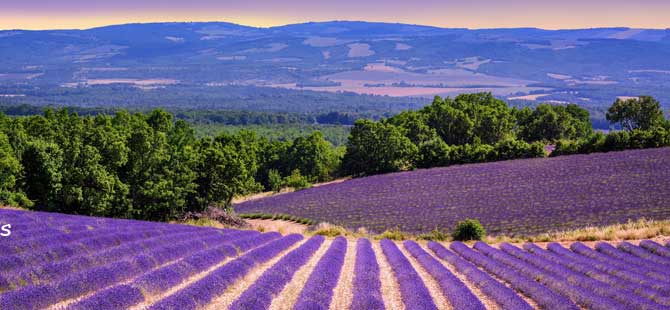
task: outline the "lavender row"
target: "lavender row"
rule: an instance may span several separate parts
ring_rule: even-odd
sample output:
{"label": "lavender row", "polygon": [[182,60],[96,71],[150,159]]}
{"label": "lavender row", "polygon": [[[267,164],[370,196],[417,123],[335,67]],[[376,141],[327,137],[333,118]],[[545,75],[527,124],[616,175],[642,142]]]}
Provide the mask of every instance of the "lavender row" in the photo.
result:
{"label": "lavender row", "polygon": [[640,242],[640,247],[644,248],[649,251],[653,253],[663,257],[667,259],[670,259],[670,249],[659,244],[651,240],[644,240]]}
{"label": "lavender row", "polygon": [[[624,253],[612,252],[613,255],[621,254],[622,256],[618,258],[594,250],[586,246],[579,242],[576,242],[570,245],[571,250],[576,253],[597,261],[610,264],[621,269],[637,273],[651,280],[661,282],[670,286],[670,282],[668,282],[668,278],[661,273],[649,269],[643,266],[639,266],[633,263],[637,261],[630,262],[621,258],[625,257]],[[604,247],[600,248],[604,250]]]}
{"label": "lavender row", "polygon": [[525,251],[518,248],[507,243],[502,243],[500,247],[502,251],[516,258],[536,267],[565,282],[576,288],[581,287],[585,290],[585,294],[587,298],[583,298],[582,304],[594,309],[600,308],[617,309],[617,307],[623,309],[644,309],[648,310],[661,309],[660,305],[637,295],[631,291],[618,288],[597,279],[592,278],[568,268],[563,265]]}
{"label": "lavender row", "polygon": [[614,287],[631,291],[639,295],[654,301],[660,304],[667,305],[670,300],[656,287],[649,285],[636,274],[623,271],[601,263],[590,261],[565,249],[562,250],[574,255],[561,256],[558,254],[542,249],[536,245],[531,243],[527,243],[522,247],[526,250],[545,259],[564,266],[573,270],[604,282]]}
{"label": "lavender row", "polygon": [[286,285],[291,279],[297,270],[304,265],[319,248],[326,239],[322,236],[314,236],[295,250],[292,251],[283,257],[274,265],[269,269],[255,282],[231,305],[230,310],[257,309],[268,309],[274,297],[281,292]]}
{"label": "lavender row", "polygon": [[145,232],[128,232],[124,233],[112,232],[100,235],[96,235],[70,243],[55,242],[46,248],[40,251],[10,255],[0,257],[0,271],[6,274],[11,271],[18,268],[28,266],[34,267],[48,262],[52,263],[66,259],[87,252],[103,250],[124,243],[146,238],[151,238],[158,235],[153,231]]}
{"label": "lavender row", "polygon": [[333,296],[333,292],[338,282],[344,261],[347,248],[347,240],[343,237],[338,237],[333,242],[330,247],[319,261],[304,286],[294,306],[294,309],[301,310],[307,310],[328,309]]}
{"label": "lavender row", "polygon": [[644,263],[650,263],[660,269],[666,271],[670,276],[670,271],[667,271],[670,266],[670,260],[666,258],[653,253],[641,247],[636,246],[628,242],[625,241],[618,244],[617,248],[624,252],[629,253],[633,255],[643,259],[641,262]]}
{"label": "lavender row", "polygon": [[[141,240],[124,244],[120,246],[90,256],[84,255],[76,256],[61,262],[50,263],[34,268],[29,267],[18,272],[8,278],[11,283],[25,283],[42,284],[49,283],[60,280],[69,274],[76,272],[84,272],[88,269],[126,259],[130,259],[147,251],[152,251],[163,247],[167,244],[172,244],[186,240],[202,240],[205,242],[212,243],[225,241],[226,237],[222,234],[208,235],[202,236],[198,233],[184,233],[164,236],[147,240]],[[33,279],[37,279],[39,282],[33,283]]]}
{"label": "lavender row", "polygon": [[381,310],[385,309],[381,293],[381,286],[379,266],[370,242],[368,239],[358,239],[356,250],[356,257],[354,269],[353,292],[352,304],[350,310]]}
{"label": "lavender row", "polygon": [[[534,257],[526,258],[534,262],[532,264],[528,264],[523,261],[501,251],[493,248],[482,242],[476,242],[474,248],[488,256],[506,265],[511,267],[528,276],[534,278],[557,293],[567,297],[575,303],[587,308],[598,310],[626,309],[625,307],[607,297],[595,295],[587,289],[581,287],[575,286],[577,281],[569,282],[567,277],[559,271],[554,273],[535,267]],[[567,269],[558,267],[557,269],[562,269],[564,273]]]}
{"label": "lavender row", "polygon": [[[616,276],[631,282],[652,287],[663,292],[666,294],[670,293],[670,287],[660,284],[656,280],[646,276],[641,272],[632,271],[624,268],[616,262],[603,261],[582,255],[576,253],[563,247],[557,243],[551,243],[547,245],[547,250],[554,254],[589,265],[599,270]],[[601,255],[603,254],[590,250],[595,254]]]}
{"label": "lavender row", "polygon": [[[84,299],[69,307],[68,309],[77,310],[95,309],[100,310],[110,310],[130,307],[144,301],[146,295],[154,295],[165,292],[169,289],[181,283],[190,276],[207,269],[228,257],[237,256],[238,250],[244,252],[251,248],[259,246],[280,237],[279,233],[268,233],[259,236],[255,235],[242,238],[215,248],[201,251],[193,254],[179,261],[154,270],[144,274],[136,279],[130,285],[119,285],[106,289]],[[109,302],[110,297],[116,301]]]}
{"label": "lavender row", "polygon": [[436,279],[443,293],[454,309],[486,309],[479,299],[471,292],[463,282],[454,275],[443,265],[420,247],[416,242],[407,240],[403,244],[407,250],[432,277]]}
{"label": "lavender row", "polygon": [[141,276],[133,282],[134,286],[149,294],[156,294],[167,291],[170,288],[180,283],[185,279],[214,265],[227,257],[237,256],[238,252],[245,252],[250,249],[277,239],[282,236],[277,233],[266,233],[259,236],[250,236],[221,245],[214,248],[206,249],[195,253],[177,262],[157,269]]}
{"label": "lavender row", "polygon": [[511,287],[534,300],[541,308],[546,309],[577,310],[580,308],[568,299],[555,293],[543,285],[535,281],[534,278],[523,275],[507,267],[480,253],[474,251],[464,244],[459,242],[453,242],[450,246],[451,249],[467,260],[484,269],[488,272],[509,283]]}
{"label": "lavender row", "polygon": [[[650,256],[659,257],[640,248],[633,246],[626,242],[624,242],[623,248],[638,254],[632,254],[629,252],[618,249],[610,244],[601,242],[601,243],[596,244],[596,250],[612,258],[626,263],[632,267],[639,269],[645,270],[650,276],[655,278],[662,277],[666,282],[670,281],[670,271],[666,267],[656,263],[652,260],[640,256],[648,253]],[[627,248],[626,244],[632,246]],[[645,252],[640,254],[638,251]]]}
{"label": "lavender row", "polygon": [[41,308],[69,299],[75,298],[83,295],[129,279],[145,271],[156,267],[194,251],[205,248],[208,242],[218,242],[210,236],[199,239],[181,241],[177,238],[168,243],[165,239],[167,245],[155,248],[151,250],[142,252],[141,248],[130,248],[131,252],[125,253],[123,260],[88,269],[72,274],[58,274],[65,279],[51,284],[29,286],[0,295],[0,305],[21,305],[20,309],[32,309]]}
{"label": "lavender row", "polygon": [[149,308],[153,310],[172,309],[187,310],[205,306],[250,271],[251,269],[260,264],[270,260],[302,239],[302,235],[292,234],[250,251],[250,252],[236,259],[213,271],[206,276],[192,284],[170,296],[156,303]]}
{"label": "lavender row", "polygon": [[617,248],[608,243],[601,243],[596,243],[596,251],[619,261],[624,262],[634,268],[642,269],[667,279],[670,278],[670,272],[665,268],[652,260],[645,257],[648,253],[649,256],[657,256],[639,248],[629,247],[625,245],[620,245],[620,248]]}
{"label": "lavender row", "polygon": [[406,257],[402,253],[393,242],[387,239],[383,239],[380,243],[382,250],[388,261],[399,285],[403,301],[407,309],[437,309],[428,290],[420,277]]}
{"label": "lavender row", "polygon": [[455,267],[457,271],[465,275],[469,281],[479,288],[482,292],[493,299],[502,309],[508,310],[531,310],[532,308],[529,304],[520,297],[511,289],[494,279],[486,273],[481,271],[474,265],[464,260],[445,248],[440,244],[436,242],[429,242],[427,247],[434,252],[436,256],[446,261]]}

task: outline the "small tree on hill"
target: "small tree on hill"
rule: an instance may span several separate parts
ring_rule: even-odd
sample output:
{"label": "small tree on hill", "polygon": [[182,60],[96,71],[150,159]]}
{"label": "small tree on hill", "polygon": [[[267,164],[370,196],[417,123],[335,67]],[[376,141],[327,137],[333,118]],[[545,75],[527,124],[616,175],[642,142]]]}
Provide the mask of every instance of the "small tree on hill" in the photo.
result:
{"label": "small tree on hill", "polygon": [[486,233],[485,229],[479,221],[475,219],[468,219],[458,222],[455,230],[453,234],[453,239],[460,241],[477,240],[481,240],[485,237]]}

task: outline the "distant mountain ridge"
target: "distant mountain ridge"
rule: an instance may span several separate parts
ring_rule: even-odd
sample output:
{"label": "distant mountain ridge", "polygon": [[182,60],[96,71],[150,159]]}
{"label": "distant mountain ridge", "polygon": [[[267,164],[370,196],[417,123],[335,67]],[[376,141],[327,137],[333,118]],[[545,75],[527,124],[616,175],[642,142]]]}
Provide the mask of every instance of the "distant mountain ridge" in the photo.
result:
{"label": "distant mountain ridge", "polygon": [[0,31],[0,95],[26,95],[25,101],[30,102],[29,87],[104,87],[121,84],[134,86],[150,91],[159,87],[165,89],[183,86],[211,88],[244,85],[320,91],[431,98],[435,95],[450,96],[463,92],[490,91],[500,97],[529,104],[545,101],[554,103],[575,102],[586,106],[601,107],[622,96],[653,95],[666,103],[670,101],[670,29],[595,28],[591,29],[549,30],[533,28],[471,29],[354,21],[332,21],[295,24],[265,28],[253,27],[224,22],[160,23],[114,25],[82,30]]}

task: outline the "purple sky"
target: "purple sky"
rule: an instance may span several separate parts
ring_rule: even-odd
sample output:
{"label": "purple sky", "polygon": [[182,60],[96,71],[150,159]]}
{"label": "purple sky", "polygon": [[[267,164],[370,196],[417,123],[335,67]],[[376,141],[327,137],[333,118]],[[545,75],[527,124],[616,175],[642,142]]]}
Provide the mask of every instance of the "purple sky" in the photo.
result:
{"label": "purple sky", "polygon": [[486,28],[505,27],[536,27],[554,29],[623,26],[643,28],[670,28],[670,0],[441,0],[339,0],[335,1],[283,0],[263,1],[257,0],[235,1],[213,0],[0,0],[0,29],[31,29],[86,28],[104,25],[134,22],[179,21],[228,21],[247,25],[263,27],[311,21],[342,20],[358,20],[411,23],[447,27]]}

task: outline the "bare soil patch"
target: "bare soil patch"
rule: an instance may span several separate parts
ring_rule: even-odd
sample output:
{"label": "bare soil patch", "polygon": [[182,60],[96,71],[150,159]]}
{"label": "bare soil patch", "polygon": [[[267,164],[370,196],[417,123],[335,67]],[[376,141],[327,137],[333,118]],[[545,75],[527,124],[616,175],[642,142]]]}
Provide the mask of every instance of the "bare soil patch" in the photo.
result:
{"label": "bare soil patch", "polygon": [[264,232],[274,231],[278,232],[282,234],[290,234],[294,233],[303,234],[307,231],[308,227],[307,225],[296,223],[296,222],[280,220],[248,219],[246,221],[253,228],[259,230],[266,231]]}

